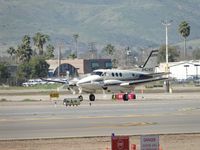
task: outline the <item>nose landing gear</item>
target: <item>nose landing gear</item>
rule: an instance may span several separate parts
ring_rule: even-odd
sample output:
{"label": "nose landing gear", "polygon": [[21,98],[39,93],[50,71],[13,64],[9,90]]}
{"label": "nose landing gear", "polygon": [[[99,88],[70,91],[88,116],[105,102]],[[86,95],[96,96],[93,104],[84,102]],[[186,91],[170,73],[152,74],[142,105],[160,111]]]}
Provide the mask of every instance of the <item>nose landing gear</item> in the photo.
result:
{"label": "nose landing gear", "polygon": [[89,97],[90,102],[91,101],[95,101],[95,95],[94,94],[90,94]]}

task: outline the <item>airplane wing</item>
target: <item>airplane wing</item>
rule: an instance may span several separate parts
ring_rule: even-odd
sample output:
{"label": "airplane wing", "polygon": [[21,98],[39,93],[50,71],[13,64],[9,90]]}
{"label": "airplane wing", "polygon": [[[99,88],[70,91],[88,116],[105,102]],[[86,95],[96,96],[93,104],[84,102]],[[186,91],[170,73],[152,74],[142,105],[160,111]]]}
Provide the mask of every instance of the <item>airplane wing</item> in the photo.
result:
{"label": "airplane wing", "polygon": [[145,84],[151,82],[159,81],[163,80],[167,80],[168,78],[161,77],[163,78],[161,78],[160,76],[159,78],[155,78],[140,80],[131,81],[129,82],[121,83],[120,86],[136,86],[141,84]]}
{"label": "airplane wing", "polygon": [[64,84],[68,84],[70,83],[66,80],[62,80],[52,79],[47,79],[41,78],[41,80],[49,82],[52,82]]}
{"label": "airplane wing", "polygon": [[76,93],[78,87],[77,87],[76,83],[77,83],[79,79],[77,78],[72,78],[74,79],[67,81],[69,80],[55,79],[42,79],[43,81],[52,82],[59,83],[63,84],[66,88],[74,94]]}
{"label": "airplane wing", "polygon": [[168,72],[157,72],[159,73],[155,73],[147,74],[154,77],[157,77],[170,74],[172,73]]}

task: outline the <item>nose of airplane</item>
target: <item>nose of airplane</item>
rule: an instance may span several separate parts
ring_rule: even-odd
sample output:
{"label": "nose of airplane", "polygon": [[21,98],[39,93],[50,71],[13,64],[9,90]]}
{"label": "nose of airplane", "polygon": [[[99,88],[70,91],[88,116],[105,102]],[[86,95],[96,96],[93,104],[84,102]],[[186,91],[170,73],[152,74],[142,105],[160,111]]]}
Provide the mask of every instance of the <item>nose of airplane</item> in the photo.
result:
{"label": "nose of airplane", "polygon": [[85,84],[94,82],[95,81],[99,81],[103,79],[98,75],[90,75],[92,76],[85,77],[80,80],[77,82],[77,86],[82,85],[80,84]]}

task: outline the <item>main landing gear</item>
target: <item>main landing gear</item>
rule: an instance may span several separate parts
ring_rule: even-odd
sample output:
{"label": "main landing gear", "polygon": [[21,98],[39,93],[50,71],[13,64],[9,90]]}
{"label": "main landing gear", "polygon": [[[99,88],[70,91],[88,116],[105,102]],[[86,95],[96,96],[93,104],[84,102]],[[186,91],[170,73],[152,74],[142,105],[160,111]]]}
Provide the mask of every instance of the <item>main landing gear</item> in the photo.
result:
{"label": "main landing gear", "polygon": [[124,101],[128,101],[128,94],[127,93],[123,95],[123,99]]}
{"label": "main landing gear", "polygon": [[[94,94],[90,94],[89,97],[90,102],[91,101],[95,101],[95,95]],[[81,94],[79,97],[78,95],[78,99],[81,101],[83,101],[83,96]]]}
{"label": "main landing gear", "polygon": [[132,92],[133,93],[120,93],[114,94],[112,95],[112,99],[121,100],[127,101],[130,100],[136,99],[136,95]]}
{"label": "main landing gear", "polygon": [[91,101],[95,101],[95,95],[94,94],[90,94],[89,97],[90,102]]}
{"label": "main landing gear", "polygon": [[80,101],[83,101],[83,96],[81,95],[77,97],[79,98],[77,99],[80,99]]}

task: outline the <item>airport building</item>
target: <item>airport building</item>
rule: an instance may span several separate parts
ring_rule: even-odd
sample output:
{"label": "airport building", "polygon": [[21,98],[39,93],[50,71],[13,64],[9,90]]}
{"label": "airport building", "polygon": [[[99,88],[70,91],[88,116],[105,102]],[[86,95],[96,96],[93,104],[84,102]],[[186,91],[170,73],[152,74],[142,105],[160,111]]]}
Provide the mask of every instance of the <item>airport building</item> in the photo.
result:
{"label": "airport building", "polygon": [[53,59],[51,60],[46,60],[49,65],[50,65],[49,70],[49,77],[58,77],[58,75],[61,76],[67,76],[71,77],[78,76],[85,74],[90,73],[94,70],[97,69],[110,69],[112,68],[112,64],[111,59],[68,59],[58,60]]}
{"label": "airport building", "polygon": [[[198,60],[191,60],[189,61],[172,62],[169,62],[168,66],[169,66],[170,77],[171,77],[178,80],[183,80],[193,78],[200,77],[200,61]],[[166,65],[165,63],[161,63],[159,67],[157,72],[165,72]]]}

